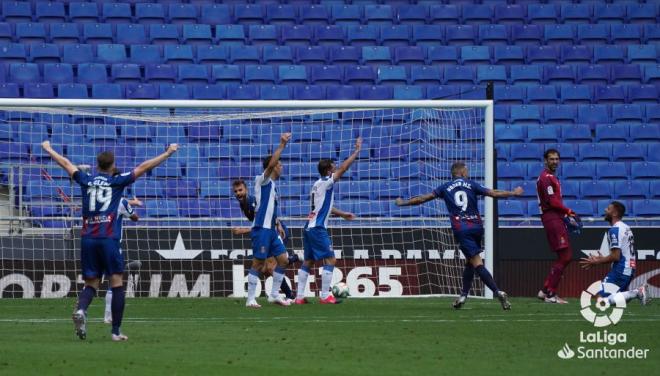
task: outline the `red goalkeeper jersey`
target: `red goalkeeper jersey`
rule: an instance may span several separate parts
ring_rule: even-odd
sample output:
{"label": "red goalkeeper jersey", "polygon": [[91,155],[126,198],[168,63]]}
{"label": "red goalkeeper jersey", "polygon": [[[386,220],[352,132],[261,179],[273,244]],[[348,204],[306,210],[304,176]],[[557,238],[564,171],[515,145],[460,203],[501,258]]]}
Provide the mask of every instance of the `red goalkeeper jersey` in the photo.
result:
{"label": "red goalkeeper jersey", "polygon": [[560,182],[556,176],[554,175],[546,168],[542,172],[537,180],[537,193],[539,201],[539,204],[543,217],[554,217],[563,218],[571,210],[564,206],[562,198]]}

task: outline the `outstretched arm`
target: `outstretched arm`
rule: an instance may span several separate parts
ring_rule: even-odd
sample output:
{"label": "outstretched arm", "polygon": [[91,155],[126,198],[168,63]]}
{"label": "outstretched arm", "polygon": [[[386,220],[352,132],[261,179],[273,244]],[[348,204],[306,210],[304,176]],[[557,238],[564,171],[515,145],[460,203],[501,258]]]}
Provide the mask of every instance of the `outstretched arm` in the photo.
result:
{"label": "outstretched arm", "polygon": [[352,213],[343,211],[337,208],[333,207],[331,211],[332,214],[340,217],[346,220],[354,220],[356,217],[356,215]]}
{"label": "outstretched arm", "polygon": [[232,234],[236,236],[250,233],[251,229],[250,228],[245,228],[240,227],[235,228],[231,228]]}
{"label": "outstretched arm", "polygon": [[44,150],[49,154],[52,159],[68,173],[71,178],[75,172],[79,169],[68,160],[68,159],[61,155],[53,149],[49,141],[44,141],[41,145]]}
{"label": "outstretched arm", "polygon": [[280,139],[280,143],[278,147],[274,152],[268,165],[264,171],[264,177],[269,178],[273,170],[277,165],[279,161],[282,152],[291,138],[291,133],[283,133]]}
{"label": "outstretched arm", "polygon": [[490,189],[486,191],[486,195],[490,197],[497,198],[505,198],[517,196],[521,196],[524,192],[523,188],[519,186],[520,187],[516,187],[513,191]]}
{"label": "outstretched arm", "polygon": [[430,193],[414,197],[408,200],[405,200],[401,198],[397,198],[395,201],[396,206],[413,206],[420,205],[424,203],[432,200],[436,198],[435,194],[432,192]]}
{"label": "outstretched arm", "polygon": [[620,260],[621,252],[620,248],[613,248],[608,256],[602,256],[599,251],[597,255],[592,255],[587,258],[582,258],[579,262],[583,269],[589,269],[593,266],[600,264],[606,264],[616,262]]}
{"label": "outstretched arm", "polygon": [[361,149],[362,143],[362,138],[359,137],[356,141],[355,148],[353,152],[336,170],[333,175],[333,180],[338,181],[349,168],[358,156]]}
{"label": "outstretched arm", "polygon": [[167,159],[178,150],[178,144],[170,144],[166,151],[158,156],[146,161],[142,163],[134,169],[133,173],[134,175],[134,179],[138,179],[138,178],[159,165]]}

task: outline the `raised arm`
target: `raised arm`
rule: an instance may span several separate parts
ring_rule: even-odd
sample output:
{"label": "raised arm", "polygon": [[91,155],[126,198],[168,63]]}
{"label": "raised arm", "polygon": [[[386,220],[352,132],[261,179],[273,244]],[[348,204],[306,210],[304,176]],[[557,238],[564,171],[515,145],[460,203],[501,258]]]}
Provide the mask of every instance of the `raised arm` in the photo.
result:
{"label": "raised arm", "polygon": [[361,149],[362,143],[362,138],[358,138],[356,141],[354,150],[350,156],[337,168],[333,175],[333,180],[338,181],[349,168],[358,156]]}
{"label": "raised arm", "polygon": [[166,151],[158,156],[146,161],[142,163],[134,169],[133,173],[134,175],[134,179],[138,179],[138,178],[159,165],[167,159],[172,155],[178,150],[178,144],[170,144]]}
{"label": "raised arm", "polygon": [[589,269],[593,266],[600,264],[607,264],[619,261],[621,256],[621,249],[617,248],[612,248],[609,255],[605,256],[601,255],[599,251],[597,255],[592,255],[587,258],[582,258],[579,262],[583,269]]}
{"label": "raised arm", "polygon": [[283,133],[280,139],[280,143],[278,147],[274,152],[268,165],[264,171],[264,177],[269,178],[273,170],[277,165],[279,161],[282,152],[291,138],[291,133]]}
{"label": "raised arm", "polygon": [[331,211],[332,214],[340,217],[346,220],[354,220],[356,217],[356,215],[352,213],[343,211],[337,208],[333,207]]}
{"label": "raised arm", "polygon": [[490,189],[486,191],[486,196],[492,197],[495,198],[505,198],[517,196],[521,196],[524,192],[523,188],[519,186],[520,187],[516,187],[513,191]]}
{"label": "raised arm", "polygon": [[41,145],[44,150],[49,154],[52,159],[68,173],[71,178],[75,172],[79,169],[74,165],[66,158],[55,151],[52,147],[49,141],[43,141]]}
{"label": "raised arm", "polygon": [[432,200],[436,198],[435,194],[432,192],[430,193],[414,197],[408,200],[405,200],[401,198],[397,198],[395,201],[396,206],[413,206],[420,205],[424,203]]}

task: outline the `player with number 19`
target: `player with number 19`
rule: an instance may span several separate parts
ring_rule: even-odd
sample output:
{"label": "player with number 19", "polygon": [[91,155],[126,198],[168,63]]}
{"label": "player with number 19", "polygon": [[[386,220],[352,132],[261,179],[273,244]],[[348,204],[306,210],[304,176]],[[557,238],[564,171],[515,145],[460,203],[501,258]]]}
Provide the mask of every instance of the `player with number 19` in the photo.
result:
{"label": "player with number 19", "polygon": [[454,237],[464,255],[467,260],[463,274],[463,286],[461,294],[453,306],[457,309],[461,308],[465,302],[470,291],[475,271],[484,283],[491,289],[500,302],[504,310],[511,309],[507,294],[498,288],[491,274],[484,266],[480,254],[484,228],[478,208],[478,196],[487,196],[496,198],[505,197],[520,196],[523,192],[522,188],[518,187],[511,191],[496,190],[487,188],[468,178],[468,170],[464,162],[455,162],[451,168],[452,180],[441,185],[430,193],[405,200],[397,198],[395,202],[397,206],[419,205],[437,198],[443,198],[449,212]]}

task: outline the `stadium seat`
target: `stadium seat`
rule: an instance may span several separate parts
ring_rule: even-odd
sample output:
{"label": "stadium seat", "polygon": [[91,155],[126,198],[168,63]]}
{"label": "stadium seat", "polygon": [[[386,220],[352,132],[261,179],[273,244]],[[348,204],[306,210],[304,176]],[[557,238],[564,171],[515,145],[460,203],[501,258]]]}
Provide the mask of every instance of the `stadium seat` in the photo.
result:
{"label": "stadium seat", "polygon": [[[615,161],[644,161],[646,158],[646,153],[647,145],[643,143],[636,143],[632,144],[625,143],[621,144],[613,144],[612,159]],[[618,127],[627,128],[620,126]]]}
{"label": "stadium seat", "polygon": [[121,63],[127,61],[126,50],[124,45],[114,44],[98,44],[97,47],[97,57],[96,61],[100,63],[108,64]]}
{"label": "stadium seat", "polygon": [[615,65],[611,67],[611,78],[612,82],[616,85],[639,85],[642,80],[642,74],[641,69],[638,65],[634,65]]}
{"label": "stadium seat", "polygon": [[310,86],[297,86],[293,87],[293,98],[299,100],[321,100],[325,99],[325,88],[322,86],[317,86],[314,85]]}
{"label": "stadium seat", "polygon": [[177,207],[177,204],[175,200],[158,200],[154,201],[150,201],[146,206],[146,217],[157,218],[176,217],[179,215]]}
{"label": "stadium seat", "polygon": [[384,86],[359,86],[359,93],[360,99],[367,100],[389,100],[393,98],[393,91],[392,87]]}
{"label": "stadium seat", "polygon": [[502,85],[498,85],[494,87],[494,99],[497,104],[523,104],[525,101],[525,97],[526,91],[524,86],[516,85],[517,86]]}
{"label": "stadium seat", "polygon": [[511,40],[513,44],[520,46],[538,46],[542,44],[544,30],[541,26],[537,25],[528,25],[519,24],[511,26]]}
{"label": "stadium seat", "polygon": [[263,46],[263,60],[264,64],[268,64],[281,65],[285,64],[290,65],[294,62],[292,49],[288,46]]}
{"label": "stadium seat", "polygon": [[248,30],[249,38],[252,45],[255,46],[273,45],[278,43],[279,39],[278,30],[276,26],[272,25],[249,25]]}
{"label": "stadium seat", "polygon": [[385,4],[367,4],[364,8],[364,20],[366,24],[371,25],[375,25],[382,26],[391,25],[394,23],[395,17],[392,6]]}
{"label": "stadium seat", "polygon": [[625,16],[625,8],[623,4],[615,4],[595,3],[593,10],[593,18],[596,23],[601,23],[620,24],[624,22]]}
{"label": "stadium seat", "polygon": [[618,181],[614,183],[614,191],[612,197],[615,197],[619,199],[643,199],[650,198],[649,183],[644,181]]}
{"label": "stadium seat", "polygon": [[506,69],[504,66],[494,65],[478,65],[477,68],[477,78],[476,80],[478,84],[485,84],[489,82],[496,84],[500,84],[504,85],[507,84],[507,80]]}
{"label": "stadium seat", "polygon": [[130,61],[133,63],[142,65],[151,64],[162,64],[162,51],[161,46],[153,45],[132,45],[130,49],[130,53],[131,57]]}
{"label": "stadium seat", "polygon": [[335,85],[331,85],[326,88],[326,99],[331,100],[354,100],[358,98],[358,94],[357,90],[355,86],[347,85],[341,85],[343,86]]}
{"label": "stadium seat", "polygon": [[527,135],[527,127],[520,125],[505,125],[495,125],[495,138],[496,142],[525,142]]}
{"label": "stadium seat", "polygon": [[165,24],[165,9],[162,4],[144,3],[135,4],[135,19],[138,23],[145,24]]}
{"label": "stadium seat", "polygon": [[556,104],[558,101],[557,91],[554,85],[541,85],[539,86],[531,86],[527,87],[527,103],[532,104]]}
{"label": "stadium seat", "polygon": [[192,85],[203,84],[207,84],[209,80],[207,67],[203,65],[187,64],[182,64],[177,66],[178,72],[178,82],[182,84]]}
{"label": "stadium seat", "polygon": [[405,67],[401,66],[381,66],[376,69],[377,75],[377,85],[403,85],[407,84],[407,75]]}
{"label": "stadium seat", "polygon": [[480,44],[484,46],[506,46],[509,40],[508,31],[505,25],[495,25],[485,24],[478,26],[478,33]]}
{"label": "stadium seat", "polygon": [[173,179],[165,181],[165,197],[178,199],[179,198],[188,198],[197,197],[198,186],[198,182],[194,180],[190,179]]}
{"label": "stadium seat", "polygon": [[591,162],[584,161],[582,162],[573,162],[565,163],[561,164],[561,175],[564,179],[569,180],[593,180],[596,173],[595,163]]}
{"label": "stadium seat", "polygon": [[248,65],[244,67],[244,77],[245,83],[252,85],[256,84],[260,85],[271,84],[275,84],[277,80],[274,67],[266,65]]}
{"label": "stadium seat", "polygon": [[361,56],[362,51],[360,48],[349,46],[343,46],[339,47],[331,47],[329,51],[329,60],[331,64],[338,65],[358,65],[362,57]]}
{"label": "stadium seat", "polygon": [[18,84],[12,83],[3,83],[1,84],[0,85],[0,97],[7,98],[19,98],[20,96],[20,88]]}
{"label": "stadium seat", "polygon": [[626,6],[626,12],[628,20],[631,24],[646,23],[656,23],[657,9],[657,4],[653,3],[627,3]]}
{"label": "stadium seat", "polygon": [[512,65],[510,68],[510,84],[514,85],[518,84],[527,85],[540,85],[542,82],[542,71],[541,66],[533,65]]}
{"label": "stadium seat", "polygon": [[485,46],[463,46],[460,48],[461,52],[461,61],[463,65],[486,64],[490,64],[490,51],[489,47]]}
{"label": "stadium seat", "polygon": [[93,50],[91,45],[81,44],[67,44],[62,47],[62,62],[66,63],[75,64],[88,63],[94,61]]}
{"label": "stadium seat", "polygon": [[164,54],[163,59],[164,63],[169,64],[194,64],[194,58],[192,46],[186,45],[165,45],[163,49]]}
{"label": "stadium seat", "polygon": [[434,1],[429,8],[429,23],[436,25],[452,25],[459,24],[461,19],[460,15],[461,7],[454,4],[438,4]]}
{"label": "stadium seat", "polygon": [[314,46],[304,47],[300,46],[295,49],[296,60],[298,64],[305,65],[327,65],[327,52],[325,47],[319,46]]}
{"label": "stadium seat", "polygon": [[347,36],[346,39],[348,45],[357,47],[372,46],[377,45],[379,40],[379,34],[380,28],[376,25],[353,25],[351,26],[347,26],[346,33]]}
{"label": "stadium seat", "polygon": [[371,85],[375,82],[376,78],[376,72],[371,67],[359,66],[346,66],[344,72],[345,84],[350,85]]}
{"label": "stadium seat", "polygon": [[[17,23],[18,22],[32,22],[32,13],[31,9],[30,2],[6,1],[2,3],[2,12],[3,16],[5,22]],[[61,8],[62,12],[65,9]],[[60,6],[63,4],[59,4]]]}
{"label": "stadium seat", "polygon": [[197,46],[197,64],[206,64],[210,65],[221,64],[229,64],[229,52],[227,48],[223,46],[217,46],[212,45],[208,46]]}
{"label": "stadium seat", "polygon": [[644,118],[642,108],[642,106],[634,104],[616,104],[612,106],[612,119],[615,124],[638,124],[643,122]]}
{"label": "stadium seat", "polygon": [[104,84],[96,84],[92,85],[92,98],[97,99],[124,99],[124,91],[123,87],[119,84]]}
{"label": "stadium seat", "polygon": [[326,6],[314,4],[304,5],[299,8],[300,22],[304,25],[327,25],[331,19],[330,10]]}
{"label": "stadium seat", "polygon": [[525,165],[520,163],[498,162],[497,165],[497,169],[498,179],[507,180],[524,180],[526,176]]}
{"label": "stadium seat", "polygon": [[627,62],[630,64],[656,64],[658,55],[657,53],[656,46],[652,45],[627,45]]}
{"label": "stadium seat", "polygon": [[394,50],[394,63],[397,65],[425,65],[425,53],[422,47],[416,46],[414,47],[396,47]]}
{"label": "stadium seat", "polygon": [[157,87],[153,84],[149,83],[150,84],[130,84],[126,85],[125,90],[125,94],[127,99],[158,99],[158,91]]}
{"label": "stadium seat", "polygon": [[600,180],[628,180],[629,175],[627,171],[626,163],[622,162],[602,162],[596,164],[596,173],[595,177]]}
{"label": "stadium seat", "polygon": [[47,39],[46,24],[42,23],[18,23],[15,27],[15,34],[16,38],[19,43],[27,44],[32,43],[45,43]]}
{"label": "stadium seat", "polygon": [[612,144],[604,144],[592,143],[590,144],[580,144],[578,147],[580,160],[585,161],[609,161],[612,153]]}
{"label": "stadium seat", "polygon": [[542,119],[541,107],[534,105],[514,105],[510,107],[510,118],[511,124],[522,124],[526,125],[533,124],[540,124]]}
{"label": "stadium seat", "polygon": [[193,24],[197,23],[198,14],[197,13],[197,9],[194,5],[190,4],[178,4],[172,3],[168,5],[168,9],[169,23],[174,24]]}
{"label": "stadium seat", "polygon": [[145,66],[145,81],[154,84],[171,83],[175,83],[177,79],[177,72],[176,67],[172,65],[162,64],[158,64],[154,65],[150,64]]}
{"label": "stadium seat", "polygon": [[584,45],[562,45],[560,53],[561,59],[562,64],[590,64],[592,61],[592,47]]}
{"label": "stadium seat", "polygon": [[69,23],[56,23],[49,25],[50,35],[50,42],[56,44],[75,44],[80,42],[80,31],[77,24]]}
{"label": "stadium seat", "polygon": [[238,45],[244,45],[247,40],[244,29],[242,25],[217,25],[215,31],[216,29],[216,39],[220,45],[229,45],[233,46]]}
{"label": "stadium seat", "polygon": [[57,87],[57,97],[67,99],[85,99],[89,97],[87,86],[84,84],[78,84],[72,83],[66,84],[60,83]]}
{"label": "stadium seat", "polygon": [[527,213],[527,206],[522,202],[518,200],[498,200],[498,215],[502,217],[525,217]]}
{"label": "stadium seat", "polygon": [[543,154],[542,148],[540,144],[532,143],[521,143],[517,144],[512,144],[510,147],[510,152],[511,160],[515,162],[518,161],[538,161]]}
{"label": "stadium seat", "polygon": [[531,46],[527,48],[527,63],[532,64],[555,65],[559,64],[560,59],[558,49],[553,46]]}
{"label": "stadium seat", "polygon": [[393,89],[393,99],[398,100],[420,100],[425,99],[424,87],[420,86],[396,85]]}
{"label": "stadium seat", "polygon": [[288,86],[284,85],[266,85],[260,87],[260,99],[265,100],[289,100],[292,98]]}
{"label": "stadium seat", "polygon": [[363,65],[375,66],[380,65],[390,65],[392,61],[392,56],[391,56],[389,47],[377,46],[371,46],[367,47],[362,47],[362,61]]}
{"label": "stadium seat", "polygon": [[231,14],[232,14],[231,9],[227,4],[202,4],[200,8],[199,17],[199,23],[211,25],[229,25],[232,23]]}
{"label": "stadium seat", "polygon": [[290,46],[308,46],[312,44],[313,38],[313,28],[308,25],[293,25],[291,26],[282,26],[281,31],[281,39],[283,44]]}
{"label": "stadium seat", "polygon": [[565,24],[549,24],[544,26],[544,39],[546,44],[550,46],[554,46],[573,45],[575,42],[575,25]]}
{"label": "stadium seat", "polygon": [[39,82],[41,82],[41,77],[38,65],[33,63],[10,63],[9,66],[9,81],[20,84]]}
{"label": "stadium seat", "polygon": [[332,23],[338,25],[347,25],[351,26],[360,24],[362,20],[362,7],[355,5],[333,5],[331,8],[332,19]]}
{"label": "stadium seat", "polygon": [[211,27],[210,25],[196,24],[198,25],[183,24],[182,35],[181,41],[186,44],[193,45],[210,45],[213,41]]}
{"label": "stadium seat", "polygon": [[592,100],[592,87],[587,85],[562,85],[560,91],[561,102],[565,104],[590,104]]}
{"label": "stadium seat", "polygon": [[99,83],[103,83],[107,82],[107,72],[105,64],[90,63],[78,64],[77,78],[77,82],[87,84],[89,85]]}
{"label": "stadium seat", "polygon": [[649,196],[652,198],[656,198],[660,197],[660,180],[655,180],[650,182]]}
{"label": "stadium seat", "polygon": [[[65,22],[66,18],[64,3],[60,2],[36,2],[35,5],[35,21],[42,23],[50,23]],[[24,7],[21,6],[20,11],[21,11],[20,15],[22,16],[26,15]],[[13,17],[19,15],[15,13],[11,13],[9,16]],[[8,21],[7,18],[8,14],[5,14],[5,20]],[[17,10],[19,8],[13,8]]]}
{"label": "stadium seat", "polygon": [[47,83],[25,83],[24,86],[23,96],[27,98],[35,98],[50,99],[54,97],[54,89],[52,85]]}
{"label": "stadium seat", "polygon": [[113,24],[128,24],[132,22],[132,17],[131,8],[130,4],[122,3],[103,3],[102,8],[102,14],[103,22]]}
{"label": "stadium seat", "polygon": [[577,43],[585,45],[600,45],[609,43],[610,30],[609,25],[603,24],[577,24]]}
{"label": "stadium seat", "polygon": [[113,43],[114,36],[112,28],[110,24],[90,24],[83,24],[83,41],[87,44],[99,44],[103,43],[108,44]]}
{"label": "stadium seat", "polygon": [[[427,46],[427,47],[443,45],[443,38],[445,33],[443,26],[437,25],[412,25],[412,42],[417,46]],[[472,42],[468,43],[472,45]]]}
{"label": "stadium seat", "polygon": [[632,205],[635,216],[644,217],[648,216],[651,217],[657,217],[660,213],[660,200],[654,199],[652,200],[633,200],[633,205]]}
{"label": "stadium seat", "polygon": [[597,199],[608,199],[612,197],[614,191],[613,187],[613,183],[608,181],[581,181],[580,184],[580,189],[581,197],[584,199],[596,200]]}
{"label": "stadium seat", "polygon": [[411,38],[411,34],[412,30],[410,25],[388,25],[380,27],[380,36],[381,42],[383,46],[392,47],[397,47],[408,46],[410,42]]}
{"label": "stadium seat", "polygon": [[561,85],[571,84],[575,83],[575,72],[572,65],[547,65],[543,67],[544,83],[548,84]]}
{"label": "stadium seat", "polygon": [[525,55],[521,46],[511,46],[508,45],[504,46],[494,46],[493,63],[500,65],[504,65],[523,64],[525,61]]}
{"label": "stadium seat", "polygon": [[611,40],[612,44],[638,44],[642,43],[642,29],[639,25],[621,24],[611,25]]}
{"label": "stadium seat", "polygon": [[560,12],[561,18],[564,23],[591,23],[591,7],[587,4],[561,4]]}
{"label": "stadium seat", "polygon": [[476,45],[478,41],[476,39],[476,35],[474,26],[467,24],[465,25],[450,25],[446,26],[445,31],[445,41],[447,45],[461,46],[464,45]]}
{"label": "stadium seat", "polygon": [[590,128],[588,124],[574,124],[576,125],[565,126],[561,127],[562,133],[562,139],[567,142],[591,142],[593,137],[592,137]]}
{"label": "stadium seat", "polygon": [[462,20],[467,25],[492,24],[493,14],[493,9],[490,5],[484,4],[476,4],[473,6],[463,7]]}
{"label": "stadium seat", "polygon": [[308,81],[307,72],[305,67],[301,65],[280,65],[278,73],[280,84],[285,85],[307,85]]}
{"label": "stadium seat", "polygon": [[660,126],[657,124],[631,124],[629,132],[631,141],[636,142],[656,142],[660,141]]}
{"label": "stadium seat", "polygon": [[598,85],[607,85],[609,82],[609,71],[607,67],[602,65],[582,65],[578,67],[577,81],[581,84]]}
{"label": "stadium seat", "polygon": [[57,84],[61,84],[70,83],[74,82],[73,68],[71,64],[61,63],[47,63],[43,65],[44,82],[48,83]]}
{"label": "stadium seat", "polygon": [[458,65],[454,66],[445,66],[444,73],[445,83],[449,85],[470,85],[475,83],[476,68],[473,66],[467,66]]}
{"label": "stadium seat", "polygon": [[649,84],[656,84],[660,83],[660,64],[656,64],[658,65],[649,65],[645,66],[644,71],[644,83]]}
{"label": "stadium seat", "polygon": [[598,45],[593,47],[593,58],[594,64],[624,64],[626,60],[625,53],[626,55],[626,50],[623,46],[611,45]]}
{"label": "stadium seat", "polygon": [[578,123],[587,124],[610,124],[609,107],[606,105],[593,105],[578,105]]}
{"label": "stadium seat", "polygon": [[159,95],[160,99],[181,100],[191,99],[191,94],[189,89],[187,85],[181,84],[159,84]]}
{"label": "stadium seat", "polygon": [[648,179],[655,180],[660,179],[660,162],[632,162],[630,171],[632,179]]}
{"label": "stadium seat", "polygon": [[311,82],[315,85],[341,85],[343,82],[343,70],[338,66],[311,66],[310,69],[311,78]]}
{"label": "stadium seat", "polygon": [[231,84],[226,87],[226,95],[227,99],[234,100],[255,100],[259,99],[258,86],[254,85],[241,85]]}
{"label": "stadium seat", "polygon": [[618,85],[607,85],[605,86],[596,86],[594,90],[594,101],[600,104],[617,103],[625,103],[625,93],[623,87]]}
{"label": "stadium seat", "polygon": [[553,4],[544,4],[530,3],[527,7],[527,19],[528,23],[541,25],[554,24],[559,20],[559,12],[557,7]]}
{"label": "stadium seat", "polygon": [[28,61],[28,57],[27,52],[25,45],[16,43],[17,44],[12,43],[4,45],[0,49],[0,61],[6,64],[15,63],[24,63]]}
{"label": "stadium seat", "polygon": [[561,105],[550,105],[544,107],[545,124],[563,125],[574,124],[576,120],[577,114],[577,110],[576,106],[567,104],[563,104]]}
{"label": "stadium seat", "polygon": [[555,124],[548,124],[546,125],[540,125],[535,127],[531,127],[528,131],[528,140],[531,142],[559,142],[560,138],[560,127]]}
{"label": "stadium seat", "polygon": [[341,26],[337,25],[317,25],[314,29],[314,33],[317,46],[343,46],[345,41],[345,34],[344,30]]}
{"label": "stadium seat", "polygon": [[459,51],[456,47],[452,46],[431,46],[427,48],[427,56],[428,62],[432,65],[438,64],[447,65],[454,65],[458,64],[459,60]]}

